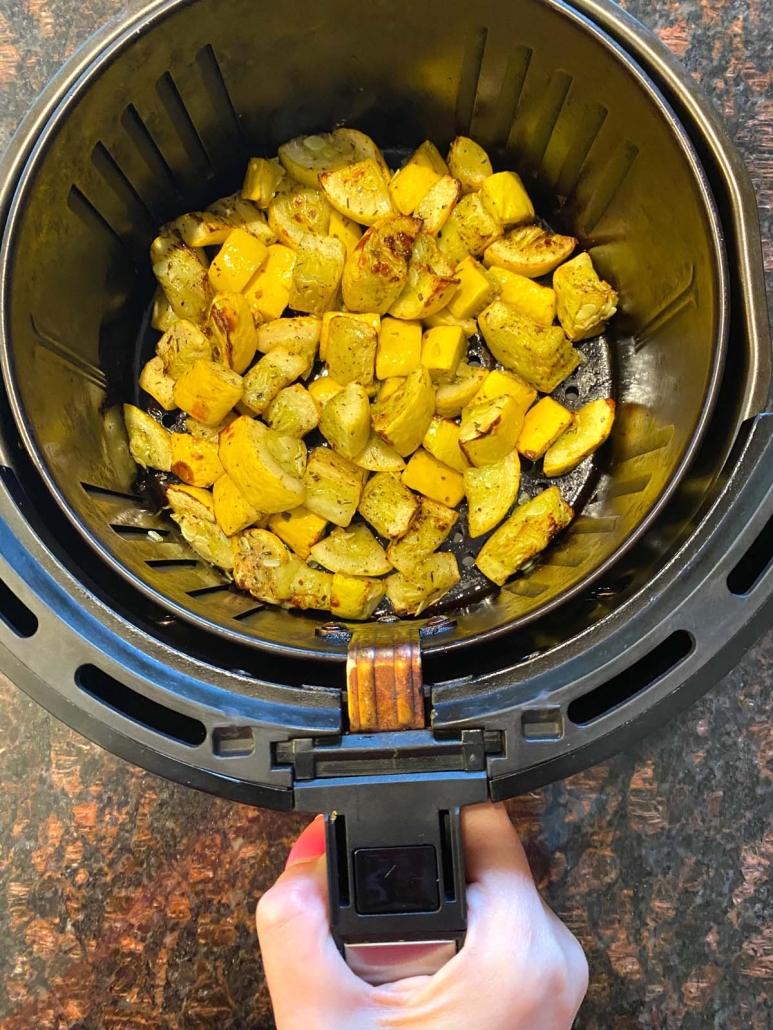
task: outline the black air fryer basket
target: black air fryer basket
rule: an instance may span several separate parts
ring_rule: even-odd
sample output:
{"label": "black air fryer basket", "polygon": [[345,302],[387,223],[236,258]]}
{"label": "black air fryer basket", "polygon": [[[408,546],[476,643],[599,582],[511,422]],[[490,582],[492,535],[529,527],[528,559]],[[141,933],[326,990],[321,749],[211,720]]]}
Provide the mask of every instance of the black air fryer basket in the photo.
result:
{"label": "black air fryer basket", "polygon": [[[72,58],[26,118],[0,168],[0,325],[4,379],[0,485],[0,667],[54,714],[107,748],[153,771],[252,805],[327,813],[332,925],[356,966],[363,942],[440,941],[430,965],[456,946],[464,931],[464,885],[459,828],[459,806],[527,790],[598,761],[678,711],[725,672],[769,623],[773,549],[773,427],[768,413],[771,355],[756,209],[748,176],[712,108],[664,47],[608,0],[486,0],[479,4],[377,0],[364,19],[338,0],[296,4],[292,12],[244,0],[162,0],[109,24]],[[273,153],[285,138],[343,123],[362,128],[389,151],[469,133],[489,149],[499,166],[518,168],[551,226],[577,235],[621,295],[621,311],[606,336],[587,346],[588,363],[560,388],[570,408],[611,393],[619,408],[612,441],[559,484],[579,517],[537,566],[494,595],[469,571],[443,611],[418,620],[356,626],[260,607],[195,555],[136,483],[119,407],[137,396],[137,373],[154,342],[147,323],[153,285],[146,252],[159,224],[238,188],[248,156]],[[426,728],[392,733],[349,733],[348,696],[384,704],[411,688],[424,706]],[[400,870],[395,891],[378,891],[385,867]],[[449,543],[463,563],[471,545],[461,531]],[[523,478],[527,493],[542,487],[533,472]]]}

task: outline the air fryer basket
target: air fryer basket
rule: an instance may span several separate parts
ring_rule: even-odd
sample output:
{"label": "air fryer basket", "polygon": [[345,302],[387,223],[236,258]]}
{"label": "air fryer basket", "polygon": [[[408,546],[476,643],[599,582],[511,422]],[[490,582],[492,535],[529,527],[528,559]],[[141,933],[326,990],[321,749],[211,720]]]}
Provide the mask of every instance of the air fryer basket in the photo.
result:
{"label": "air fryer basket", "polygon": [[[445,2],[370,4],[367,18],[353,18],[340,3],[304,3],[288,16],[245,0],[169,4],[136,35],[104,57],[60,107],[29,162],[11,210],[4,247],[5,375],[19,431],[55,499],[104,558],[168,609],[228,638],[299,653],[342,657],[341,645],[316,631],[325,617],[266,610],[230,589],[222,574],[197,560],[171,524],[132,490],[137,470],[129,458],[117,404],[135,396],[140,361],[148,356],[147,309],[153,290],[146,252],[158,224],[237,189],[249,154],[270,154],[289,136],[344,123],[362,128],[387,147],[412,147],[428,136],[443,146],[458,132],[470,133],[492,151],[499,166],[524,172],[543,214],[555,228],[577,234],[623,299],[608,336],[587,346],[589,363],[567,383],[562,397],[572,407],[612,391],[619,407],[611,445],[558,485],[580,516],[534,571],[477,604],[469,591],[460,595],[453,626],[438,645],[444,647],[513,629],[588,587],[645,530],[680,481],[709,421],[723,366],[727,305],[726,267],[719,224],[705,176],[686,135],[659,94],[622,51],[563,4],[534,0],[460,8],[450,20]],[[539,477],[526,471],[526,490],[539,489]],[[164,530],[163,541],[152,542],[148,529]]]}

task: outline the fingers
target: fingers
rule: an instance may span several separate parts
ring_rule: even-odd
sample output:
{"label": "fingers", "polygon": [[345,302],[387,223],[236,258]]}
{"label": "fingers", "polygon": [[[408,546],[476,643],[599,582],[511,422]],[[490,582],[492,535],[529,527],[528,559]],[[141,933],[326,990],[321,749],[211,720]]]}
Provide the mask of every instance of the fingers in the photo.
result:
{"label": "fingers", "polygon": [[462,818],[466,871],[468,882],[479,881],[494,871],[503,871],[526,877],[533,883],[527,859],[521,842],[513,827],[504,805],[485,803],[463,809]]}
{"label": "fingers", "polygon": [[330,934],[328,919],[326,865],[324,857],[318,857],[321,837],[319,824],[315,822],[302,834],[291,853],[286,870],[259,902],[256,919],[264,967],[273,1005],[278,1030],[299,1026],[321,1030],[338,1025],[335,1021],[342,1004],[360,1004],[352,995],[365,986],[347,967]]}

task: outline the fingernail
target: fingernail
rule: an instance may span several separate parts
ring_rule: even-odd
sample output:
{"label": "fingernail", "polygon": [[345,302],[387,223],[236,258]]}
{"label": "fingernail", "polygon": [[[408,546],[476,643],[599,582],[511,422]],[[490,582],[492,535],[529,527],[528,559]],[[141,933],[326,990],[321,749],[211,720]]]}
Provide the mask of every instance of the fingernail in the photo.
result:
{"label": "fingernail", "polygon": [[314,861],[325,854],[325,827],[323,815],[319,815],[301,834],[292,847],[288,856],[285,868],[288,869],[292,866],[302,862],[309,862]]}

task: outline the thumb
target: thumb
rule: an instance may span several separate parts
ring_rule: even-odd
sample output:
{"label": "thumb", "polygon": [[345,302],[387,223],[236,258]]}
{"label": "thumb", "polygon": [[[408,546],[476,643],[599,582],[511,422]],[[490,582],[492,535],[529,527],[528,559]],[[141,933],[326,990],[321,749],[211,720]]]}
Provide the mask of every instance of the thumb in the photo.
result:
{"label": "thumb", "polygon": [[323,818],[319,817],[305,830],[292,849],[286,869],[276,882],[261,898],[257,909],[256,920],[264,968],[274,1008],[277,1030],[301,1026],[316,1030],[345,1027],[346,1013],[361,1003],[360,993],[366,986],[348,968],[330,934],[328,912]]}

